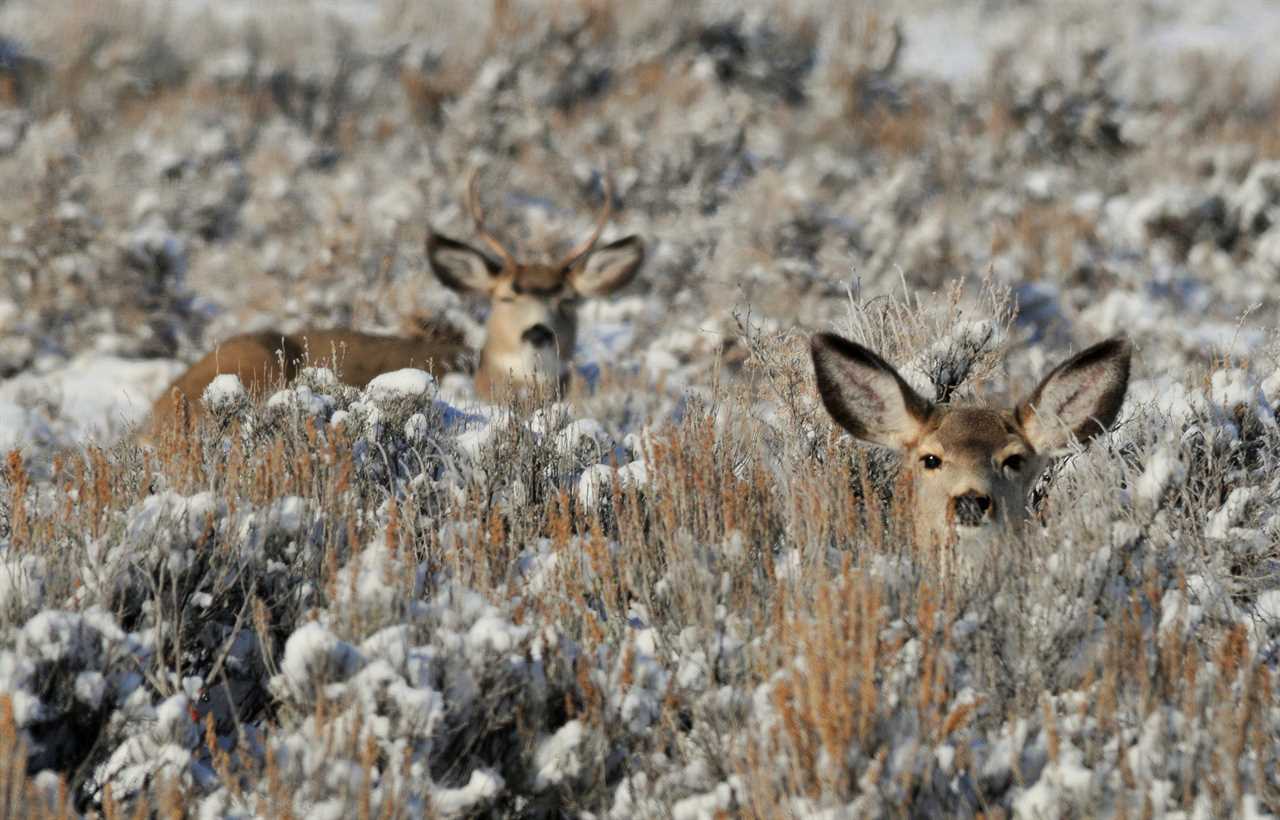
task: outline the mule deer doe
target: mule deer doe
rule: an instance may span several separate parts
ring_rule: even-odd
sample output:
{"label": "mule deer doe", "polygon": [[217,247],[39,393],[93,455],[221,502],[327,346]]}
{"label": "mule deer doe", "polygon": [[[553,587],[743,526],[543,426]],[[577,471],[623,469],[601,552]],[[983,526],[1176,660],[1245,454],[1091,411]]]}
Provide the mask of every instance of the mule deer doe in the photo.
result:
{"label": "mule deer doe", "polygon": [[899,451],[903,460],[900,486],[909,490],[913,528],[920,543],[945,546],[1003,529],[1020,527],[1027,517],[1028,494],[1051,457],[1062,452],[1074,441],[1084,444],[1112,426],[1120,409],[1129,379],[1131,347],[1124,338],[1113,338],[1086,349],[1053,369],[1028,397],[1010,409],[981,406],[937,406],[916,393],[892,366],[868,349],[834,334],[822,333],[811,338],[811,350],[820,397],[833,420],[858,439]]}
{"label": "mule deer doe", "polygon": [[[478,235],[497,258],[464,243],[429,231],[426,243],[427,259],[436,279],[455,291],[486,296],[492,304],[475,378],[476,391],[482,398],[500,398],[503,390],[539,384],[561,388],[566,384],[577,331],[577,305],[581,299],[610,294],[631,282],[644,258],[643,242],[635,235],[595,248],[611,213],[611,190],[606,178],[603,204],[591,234],[554,264],[519,262],[485,226],[477,195],[477,174],[472,173],[466,201]],[[274,384],[293,379],[305,364],[331,364],[345,383],[361,388],[382,372],[409,367],[428,369],[436,377],[457,369],[466,349],[459,334],[428,328],[426,333],[411,337],[382,336],[345,329],[307,330],[286,334],[270,331],[234,336],[191,366],[152,406],[151,427],[156,432],[172,427],[180,416],[200,412],[199,397],[217,375],[236,374],[253,395]]]}

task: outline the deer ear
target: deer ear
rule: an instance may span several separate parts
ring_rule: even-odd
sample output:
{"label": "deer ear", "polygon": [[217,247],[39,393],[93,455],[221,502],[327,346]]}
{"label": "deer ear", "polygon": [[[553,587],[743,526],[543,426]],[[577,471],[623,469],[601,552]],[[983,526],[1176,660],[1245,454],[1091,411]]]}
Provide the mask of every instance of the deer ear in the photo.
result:
{"label": "deer ear", "polygon": [[579,295],[585,297],[603,296],[617,291],[632,281],[644,259],[644,244],[638,235],[632,235],[596,249],[589,253],[579,265],[573,267],[568,275],[570,284]]}
{"label": "deer ear", "polygon": [[429,231],[426,246],[427,258],[433,274],[446,286],[454,291],[487,294],[491,291],[496,276],[503,267],[481,251],[465,243]]}
{"label": "deer ear", "polygon": [[811,351],[819,393],[827,410],[834,420],[855,437],[878,445],[904,450],[911,446],[922,434],[932,406],[906,383],[892,366],[868,349],[835,334],[823,333],[812,336]]}
{"label": "deer ear", "polygon": [[1125,338],[1113,338],[1088,348],[1052,370],[1030,396],[1016,407],[1016,417],[1025,437],[1037,452],[1051,454],[1065,450],[1073,440],[1083,444],[1109,429],[1117,417],[1125,395],[1130,372],[1131,346]]}

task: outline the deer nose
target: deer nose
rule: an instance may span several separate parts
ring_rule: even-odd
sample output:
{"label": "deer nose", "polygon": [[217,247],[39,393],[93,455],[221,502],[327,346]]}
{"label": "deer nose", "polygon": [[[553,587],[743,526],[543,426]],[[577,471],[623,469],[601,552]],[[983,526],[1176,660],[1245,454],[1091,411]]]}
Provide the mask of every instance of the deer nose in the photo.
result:
{"label": "deer nose", "polygon": [[964,526],[979,526],[993,509],[995,505],[990,497],[974,491],[970,491],[952,499],[955,523]]}
{"label": "deer nose", "polygon": [[549,327],[544,324],[535,324],[524,331],[521,337],[523,341],[536,348],[542,348],[550,346],[555,342],[555,334]]}

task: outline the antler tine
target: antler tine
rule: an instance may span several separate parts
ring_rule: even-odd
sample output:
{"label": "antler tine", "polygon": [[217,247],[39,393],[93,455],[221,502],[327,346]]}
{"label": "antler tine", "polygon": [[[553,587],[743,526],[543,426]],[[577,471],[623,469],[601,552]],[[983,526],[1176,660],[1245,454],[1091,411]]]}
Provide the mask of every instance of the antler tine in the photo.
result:
{"label": "antler tine", "polygon": [[602,234],[611,214],[612,200],[612,187],[607,173],[602,179],[604,203],[600,211],[592,234],[585,240],[570,250],[563,260],[562,267],[567,268],[591,251]]}
{"label": "antler tine", "polygon": [[481,240],[491,248],[500,258],[504,265],[509,268],[517,267],[513,256],[493,234],[488,231],[484,224],[484,216],[479,204],[478,193],[479,168],[472,171],[468,184],[468,193],[467,206]]}

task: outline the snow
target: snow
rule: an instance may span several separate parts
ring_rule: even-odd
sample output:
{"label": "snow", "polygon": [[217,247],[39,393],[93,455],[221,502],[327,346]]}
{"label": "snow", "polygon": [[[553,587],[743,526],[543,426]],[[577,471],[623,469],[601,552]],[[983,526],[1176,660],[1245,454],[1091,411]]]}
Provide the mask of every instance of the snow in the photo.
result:
{"label": "snow", "polygon": [[0,382],[0,451],[29,446],[34,442],[50,439],[65,443],[111,438],[141,421],[149,411],[151,402],[184,368],[180,363],[166,360],[129,360],[110,355],[86,354],[43,373],[26,372]]}
{"label": "snow", "polygon": [[408,397],[411,398],[418,397],[433,391],[436,382],[429,372],[411,368],[406,368],[379,375],[370,381],[365,392],[374,402],[385,402]]}
{"label": "snow", "polygon": [[363,661],[358,651],[318,623],[312,622],[296,630],[286,642],[280,674],[272,679],[273,686],[300,700],[310,699],[316,687],[332,682],[345,680],[353,674]]}
{"label": "snow", "polygon": [[346,410],[338,410],[329,418],[329,425],[335,428],[342,427],[346,425],[351,416],[350,412]]}
{"label": "snow", "polygon": [[95,772],[95,779],[100,783],[111,781],[120,785],[127,795],[140,789],[149,778],[162,774],[174,777],[187,770],[192,760],[192,752],[199,738],[198,728],[190,717],[190,705],[186,694],[176,694],[164,700],[156,707],[146,709],[146,720],[141,722],[142,730],[128,737]]}
{"label": "snow", "polygon": [[901,60],[905,72],[943,78],[962,86],[978,82],[985,73],[990,60],[999,48],[1012,44],[1009,28],[992,26],[979,9],[958,7],[915,16],[909,19],[904,28],[906,44]]}
{"label": "snow", "polygon": [[490,423],[470,424],[467,429],[459,433],[454,439],[454,446],[457,451],[473,461],[478,461],[489,444],[493,441],[498,429],[497,425]]}
{"label": "snow", "polygon": [[307,367],[302,369],[298,379],[308,384],[314,385],[320,388],[335,388],[339,386],[339,381],[336,374],[330,368],[320,367]]}
{"label": "snow", "polygon": [[[186,244],[182,238],[169,229],[163,218],[154,213],[145,217],[142,224],[133,230],[125,240],[126,252],[137,265],[153,269],[165,278],[167,287],[177,287],[186,273],[188,264]],[[75,218],[62,214],[64,220]]]}
{"label": "snow", "polygon": [[1143,471],[1134,486],[1134,497],[1151,505],[1158,505],[1166,492],[1181,485],[1186,478],[1187,470],[1174,447],[1166,445],[1151,454]]}
{"label": "snow", "polygon": [[274,501],[267,512],[266,517],[276,530],[295,536],[300,532],[306,510],[306,501],[298,496],[288,496]]}
{"label": "snow", "polygon": [[[414,594],[420,591],[422,576],[413,567],[407,566],[401,556],[394,554],[387,548],[385,536],[361,550],[346,564],[340,568],[335,577],[335,590],[338,600],[346,606],[368,613],[393,611],[401,602],[402,597],[406,592]],[[416,579],[416,583],[404,589],[400,585],[407,579]]]}
{"label": "snow", "polygon": [[0,612],[16,613],[34,611],[40,609],[44,601],[47,563],[43,556],[6,554],[0,562]]}
{"label": "snow", "polygon": [[77,699],[91,709],[98,709],[101,705],[107,689],[106,680],[99,671],[85,671],[76,676],[74,688]]}
{"label": "snow", "polygon": [[30,619],[22,629],[22,641],[27,655],[39,661],[56,662],[96,653],[99,649],[97,632],[87,625],[82,615],[65,611],[45,610]]}
{"label": "snow", "polygon": [[1255,605],[1258,617],[1273,628],[1280,628],[1280,590],[1269,590],[1259,595]]}
{"label": "snow", "polygon": [[579,749],[585,734],[583,724],[576,719],[565,724],[553,734],[539,743],[534,753],[535,772],[534,776],[535,788],[542,789],[572,780],[577,777],[583,766],[582,753]]}
{"label": "snow", "polygon": [[216,415],[220,415],[227,412],[244,403],[247,399],[247,392],[239,377],[234,374],[219,374],[213,378],[201,394],[201,401],[210,412]]}
{"label": "snow", "polygon": [[1243,415],[1252,417],[1263,425],[1272,426],[1276,425],[1275,414],[1252,373],[1240,368],[1216,370],[1211,376],[1210,398],[1218,406],[1224,409],[1229,417],[1238,418]]}
{"label": "snow", "polygon": [[1189,634],[1201,622],[1204,612],[1204,607],[1190,602],[1187,596],[1178,590],[1167,590],[1161,601],[1161,620],[1159,626],[1159,633],[1163,634],[1175,629],[1176,634],[1183,635]]}
{"label": "snow", "polygon": [[[1280,9],[1265,0],[1213,0],[1213,2],[1186,4],[1187,14],[1174,16],[1142,34],[1133,44],[1139,56],[1149,62],[1153,69],[1163,61],[1196,55],[1218,55],[1242,62],[1248,85],[1264,93],[1280,74],[1280,61],[1268,47],[1280,33]],[[1150,75],[1158,82],[1157,89],[1172,100],[1180,100],[1197,91],[1180,72],[1154,71]]]}
{"label": "snow", "polygon": [[311,388],[306,385],[299,385],[294,388],[278,391],[269,397],[266,404],[267,408],[293,408],[307,415],[322,419],[330,417],[334,412],[335,401],[328,395],[314,393]]}
{"label": "snow", "polygon": [[[311,6],[311,13],[321,18],[353,26],[367,26],[377,24],[380,20],[379,4],[368,0],[317,0]],[[265,12],[272,11],[251,0],[220,0],[216,4],[217,18],[221,24],[230,26],[245,25],[262,19]],[[200,22],[214,5],[207,0],[180,0],[174,3],[165,5],[172,8],[173,13]]]}
{"label": "snow", "polygon": [[471,627],[466,636],[467,649],[474,655],[481,656],[487,652],[503,654],[512,652],[527,636],[529,632],[528,628],[515,625],[494,613],[478,619]]}
{"label": "snow", "polygon": [[404,434],[406,439],[412,444],[418,445],[426,442],[431,430],[431,426],[426,416],[421,413],[414,413],[405,423]]}
{"label": "snow", "polygon": [[472,772],[467,784],[459,788],[447,789],[436,789],[432,794],[432,808],[443,817],[459,817],[477,812],[486,803],[496,798],[502,791],[505,785],[504,781],[495,771],[478,769]]}
{"label": "snow", "polygon": [[[822,818],[999,811],[1029,818],[1138,810],[1207,815],[1220,808],[1185,771],[1230,772],[1246,793],[1270,760],[1247,739],[1237,761],[1206,754],[1279,645],[1275,297],[1267,288],[1280,270],[1280,167],[1249,128],[1279,73],[1280,11],[1258,0],[1095,8],[1096,4],[906,4],[888,16],[801,2],[793,13],[820,21],[799,35],[766,4],[618,13],[619,46],[589,27],[568,40],[536,4],[511,4],[521,46],[501,53],[439,53],[463,26],[357,0],[323,2],[297,24],[344,21],[340,37],[288,29],[298,51],[281,48],[274,7],[182,2],[167,21],[193,75],[222,89],[268,88],[251,117],[231,107],[146,111],[121,130],[109,111],[25,113],[0,171],[51,201],[6,203],[3,254],[31,254],[52,295],[18,272],[0,310],[0,394],[0,445],[42,457],[27,502],[40,522],[35,548],[19,543],[12,500],[0,493],[0,685],[38,767],[63,762],[62,726],[100,731],[79,795],[129,797],[169,776],[198,790],[201,817],[269,813],[346,818],[367,788],[373,812],[461,816],[567,806],[589,816],[698,818],[746,812],[757,795],[777,796],[781,812]],[[412,311],[447,317],[475,342],[483,312],[426,277],[419,247],[423,221],[465,239],[471,229],[455,178],[478,163],[495,224],[524,251],[565,246],[589,220],[577,210],[601,166],[614,177],[618,208],[608,236],[640,233],[650,254],[630,293],[581,305],[572,397],[528,414],[480,403],[467,373],[387,372],[361,390],[315,368],[258,404],[233,375],[216,378],[201,398],[212,412],[244,414],[243,446],[206,441],[181,474],[125,443],[111,458],[110,509],[84,533],[96,489],[73,445],[110,440],[140,420],[182,365],[122,354],[198,356],[202,342],[250,329],[369,324],[384,332]],[[829,433],[812,384],[806,334],[833,326],[858,332],[928,395],[937,381],[1020,396],[1069,351],[1120,332],[1135,342],[1134,376],[1117,430],[1052,469],[1039,519],[991,571],[936,580],[927,549],[867,534],[844,468],[866,466],[874,490],[891,490],[895,463]],[[821,601],[875,624],[875,699],[868,738],[837,749],[820,725],[807,763],[850,775],[801,797],[788,723],[783,685],[816,681],[804,628]],[[1138,663],[1109,679],[1116,637],[1143,649],[1176,647],[1201,665],[1151,687]],[[110,105],[112,82],[147,84],[129,37],[97,55],[88,96]],[[985,274],[1014,289],[1022,314],[1005,324],[971,278],[955,306],[944,291],[957,275]],[[438,110],[418,111],[413,81],[434,75],[442,55],[462,69]],[[717,497],[687,498],[683,477],[662,474],[681,454],[725,472],[701,477]],[[74,291],[99,284],[145,298],[146,319]],[[202,746],[205,718],[244,781],[225,785]],[[25,8],[6,5],[0,23],[57,54]],[[1226,638],[1243,629],[1250,646],[1233,681],[1219,675]],[[612,97],[660,54],[660,93]],[[588,98],[604,119],[558,113],[548,141],[546,112],[563,96]],[[885,29],[900,17],[906,42],[897,72],[876,73],[887,54]],[[926,713],[980,712],[941,738]],[[977,126],[933,134],[933,103]],[[1225,109],[1217,86],[1239,80],[1244,119]],[[181,27],[208,14],[216,55]],[[1109,730],[1090,709],[1108,685],[1117,716]],[[766,509],[737,510],[724,490],[761,495]],[[347,110],[324,91],[349,66]],[[263,19],[250,42],[219,26]],[[268,758],[276,768],[271,794],[253,776]],[[947,684],[924,697],[925,662]],[[760,755],[750,779],[724,764]],[[336,158],[324,119],[341,113]],[[634,492],[625,511],[610,509],[615,490]],[[1091,123],[1128,144],[1103,148]],[[832,635],[825,652],[847,653],[854,642]],[[1274,708],[1251,718],[1274,737]],[[482,7],[469,28],[499,30]],[[244,271],[260,271],[269,287],[245,287]],[[778,105],[790,82],[806,102]],[[1231,805],[1261,812],[1255,793]]]}
{"label": "snow", "polygon": [[743,793],[744,787],[740,777],[734,776],[726,783],[718,784],[713,791],[705,794],[687,798],[674,803],[671,811],[673,820],[709,820],[728,812],[737,806],[737,794]]}
{"label": "snow", "polygon": [[572,421],[559,430],[554,439],[556,450],[563,457],[573,456],[585,447],[593,450],[597,453],[610,449],[612,445],[611,437],[597,420],[590,418],[580,418]]}
{"label": "snow", "polygon": [[[133,546],[151,550],[158,555],[163,550],[182,550],[195,545],[213,524],[225,514],[226,503],[208,491],[185,496],[173,491],[167,491],[146,498],[132,510],[126,534],[127,541]],[[183,560],[175,555],[171,560]]]}
{"label": "snow", "polygon": [[623,489],[643,488],[649,484],[649,470],[644,460],[635,460],[621,467],[617,472],[617,477]]}
{"label": "snow", "polygon": [[1218,540],[1225,540],[1235,532],[1242,521],[1249,504],[1259,495],[1257,489],[1253,487],[1240,487],[1231,491],[1225,502],[1211,515],[1205,529],[1205,534],[1207,538]]}
{"label": "snow", "polygon": [[[1179,9],[1180,14],[1156,13],[1144,21],[1137,7],[1116,9],[1118,27],[1129,35],[1121,47],[1126,58],[1119,80],[1122,93],[1152,92],[1165,101],[1184,101],[1196,91],[1187,72],[1168,71],[1173,63],[1192,64],[1197,55],[1220,56],[1243,64],[1248,87],[1264,95],[1280,74],[1280,61],[1268,47],[1280,34],[1280,11],[1265,0],[1212,0],[1204,3],[1160,4]],[[993,60],[1003,51],[1024,49],[1032,54],[1041,49],[1062,50],[1097,33],[1095,28],[1073,24],[1071,5],[1041,9],[1015,8],[994,17],[978,6],[956,5],[906,15],[904,29],[906,41],[901,60],[903,71],[944,80],[964,91],[971,91],[986,77]]]}
{"label": "snow", "polygon": [[1083,764],[1083,754],[1072,745],[1063,743],[1057,753],[1057,760],[1049,764],[1036,784],[1021,791],[1013,802],[1014,817],[1033,819],[1061,816],[1065,806],[1086,807],[1095,804],[1091,798],[1095,785],[1095,774]]}
{"label": "snow", "polygon": [[578,479],[577,492],[578,503],[585,507],[591,507],[610,497],[611,489],[616,472],[611,466],[604,464],[597,464],[589,467],[581,473]]}

